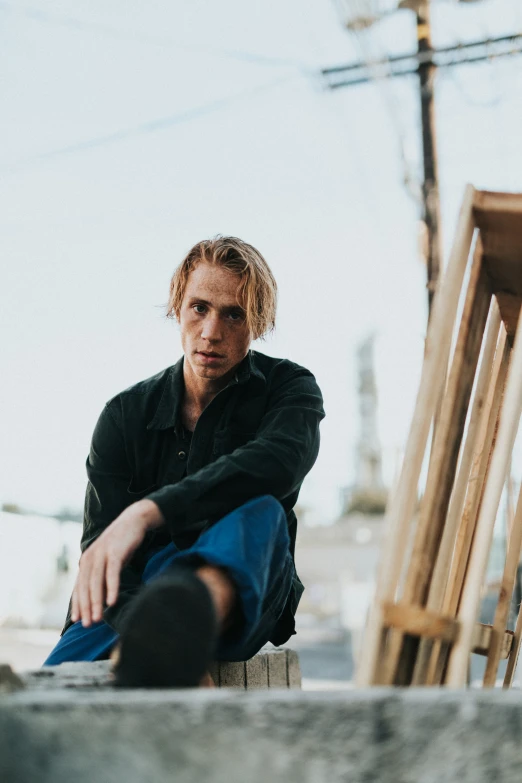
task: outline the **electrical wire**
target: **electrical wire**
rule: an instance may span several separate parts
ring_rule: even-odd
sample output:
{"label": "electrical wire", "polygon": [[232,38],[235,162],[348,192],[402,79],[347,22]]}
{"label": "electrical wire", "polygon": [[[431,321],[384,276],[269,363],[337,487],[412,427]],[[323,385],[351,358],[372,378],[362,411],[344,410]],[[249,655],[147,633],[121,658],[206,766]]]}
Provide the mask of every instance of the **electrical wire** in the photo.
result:
{"label": "electrical wire", "polygon": [[[477,99],[467,90],[462,79],[458,75],[458,68],[443,68],[439,69],[440,77],[451,81],[467,104],[474,107],[481,108],[495,108],[502,104],[511,92],[510,87],[500,92],[498,85],[494,85],[494,79],[499,70],[492,67],[496,63],[495,51],[493,50],[489,59],[485,62],[489,64],[488,73],[489,80],[495,90],[496,88],[497,95],[484,99]],[[491,36],[491,32],[489,28],[489,22],[486,12],[486,8],[478,6],[475,10],[476,21],[480,24],[483,42],[487,42]],[[452,37],[456,45],[462,42],[459,34],[453,25],[451,31]],[[522,24],[516,24],[513,17],[514,24],[511,26],[513,30],[518,30],[522,29]],[[522,15],[520,8],[520,3],[515,3],[518,7],[518,12]]]}
{"label": "electrical wire", "polygon": [[189,109],[103,135],[37,154],[11,164],[2,165],[1,170],[6,174],[15,172],[33,164],[43,163],[49,160],[121,142],[130,139],[154,133],[188,122],[199,119],[215,112],[227,109],[241,101],[271,90],[285,83],[295,80],[299,76],[293,75],[280,78],[247,90]]}
{"label": "electrical wire", "polygon": [[183,43],[166,36],[161,36],[131,31],[124,31],[112,26],[48,12],[37,7],[25,4],[14,3],[9,0],[0,0],[0,10],[11,9],[34,21],[54,26],[60,26],[74,29],[81,32],[97,33],[117,40],[134,42],[169,49],[175,49],[197,54],[203,54],[221,58],[226,58],[252,64],[275,68],[292,67],[301,70],[309,70],[309,66],[305,62],[283,58],[276,58],[238,50],[221,49],[213,47]]}

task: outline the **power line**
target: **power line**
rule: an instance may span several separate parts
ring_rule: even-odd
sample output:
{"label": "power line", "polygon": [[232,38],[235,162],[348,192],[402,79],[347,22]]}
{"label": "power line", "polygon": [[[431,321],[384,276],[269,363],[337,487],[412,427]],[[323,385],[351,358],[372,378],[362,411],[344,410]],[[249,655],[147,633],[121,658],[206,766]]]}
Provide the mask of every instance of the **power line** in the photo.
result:
{"label": "power line", "polygon": [[9,2],[9,0],[0,0],[0,9],[10,9],[22,14],[29,19],[45,24],[65,27],[79,31],[101,34],[114,39],[156,46],[161,48],[172,49],[234,60],[273,68],[292,67],[305,71],[310,69],[306,63],[283,58],[276,58],[240,50],[233,50],[183,43],[166,36],[161,36],[133,31],[125,31],[112,26],[80,19],[75,17],[56,14],[31,5]]}
{"label": "power line", "polygon": [[42,163],[51,159],[105,146],[159,131],[206,116],[214,112],[228,108],[241,101],[270,90],[295,79],[295,75],[280,78],[253,88],[248,89],[227,97],[215,100],[199,106],[107,134],[38,154],[12,164],[2,166],[4,173],[13,172],[32,164]]}
{"label": "power line", "polygon": [[[420,66],[429,65],[439,68],[443,68],[491,60],[501,57],[522,53],[522,33],[470,42],[439,48],[430,48],[423,52],[409,53],[376,60],[372,62],[371,66],[383,69],[388,77],[397,77],[417,74]],[[368,62],[357,62],[339,66],[322,69],[321,73],[330,89],[367,83],[373,80]]]}
{"label": "power line", "polygon": [[375,70],[389,77],[402,77],[417,74],[419,78],[421,110],[422,142],[424,175],[423,186],[423,218],[427,229],[428,243],[427,255],[428,281],[428,301],[430,309],[438,280],[441,255],[440,220],[440,202],[438,188],[436,141],[434,114],[434,78],[436,69],[455,67],[460,65],[481,62],[495,58],[522,53],[522,37],[520,33],[436,48],[431,43],[430,6],[429,2],[414,4],[417,24],[418,52],[377,59],[370,62],[363,61],[322,69],[321,73],[330,90],[373,82]]}

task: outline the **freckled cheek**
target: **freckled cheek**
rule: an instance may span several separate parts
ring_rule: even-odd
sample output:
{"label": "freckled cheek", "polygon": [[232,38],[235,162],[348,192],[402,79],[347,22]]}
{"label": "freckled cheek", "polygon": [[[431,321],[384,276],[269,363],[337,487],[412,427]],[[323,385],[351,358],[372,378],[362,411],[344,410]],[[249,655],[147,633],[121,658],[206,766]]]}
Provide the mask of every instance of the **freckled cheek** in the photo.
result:
{"label": "freckled cheek", "polygon": [[251,341],[249,337],[244,335],[238,335],[236,331],[231,337],[231,343],[233,346],[233,350],[236,355],[243,357],[247,351],[249,347]]}
{"label": "freckled cheek", "polygon": [[184,319],[180,325],[180,334],[182,346],[184,351],[191,350],[191,346],[198,340],[198,334],[197,325],[188,319]]}
{"label": "freckled cheek", "polygon": [[195,334],[201,326],[201,321],[195,317],[185,316],[181,321],[180,325],[182,333],[189,335]]}

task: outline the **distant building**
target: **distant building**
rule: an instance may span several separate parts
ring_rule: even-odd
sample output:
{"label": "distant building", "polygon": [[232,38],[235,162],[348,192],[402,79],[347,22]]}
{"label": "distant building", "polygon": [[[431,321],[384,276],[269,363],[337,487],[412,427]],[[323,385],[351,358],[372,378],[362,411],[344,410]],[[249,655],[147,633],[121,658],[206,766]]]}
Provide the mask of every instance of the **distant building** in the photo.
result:
{"label": "distant building", "polygon": [[343,489],[342,516],[331,526],[308,528],[300,525],[296,548],[296,562],[298,571],[306,587],[299,610],[320,618],[336,618],[340,627],[351,633],[354,647],[357,648],[358,640],[364,626],[367,611],[373,594],[383,532],[384,513],[388,497],[388,493],[382,479],[382,459],[377,423],[377,388],[374,367],[374,335],[365,339],[357,349],[360,427],[356,451],[356,477],[353,485]]}
{"label": "distant building", "polygon": [[388,494],[383,482],[382,471],[382,456],[377,423],[377,412],[378,398],[374,364],[374,350],[375,336],[371,335],[361,342],[357,350],[358,376],[358,388],[360,423],[359,437],[356,448],[356,476],[354,485],[343,490],[343,513],[357,512],[371,514],[382,514],[386,506]]}

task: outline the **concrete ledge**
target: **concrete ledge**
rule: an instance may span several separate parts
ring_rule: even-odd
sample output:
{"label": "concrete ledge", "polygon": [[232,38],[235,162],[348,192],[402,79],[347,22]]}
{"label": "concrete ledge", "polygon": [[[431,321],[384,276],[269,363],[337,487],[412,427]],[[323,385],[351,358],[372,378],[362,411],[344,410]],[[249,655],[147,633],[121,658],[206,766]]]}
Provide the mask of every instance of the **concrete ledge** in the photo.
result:
{"label": "concrete ledge", "polygon": [[164,782],[189,783],[267,783],[400,783],[516,783],[522,776],[522,700],[519,692],[483,691],[455,692],[432,689],[373,690],[323,694],[288,690],[244,691],[220,690],[168,691],[117,691],[92,689],[26,690],[0,695],[0,780],[4,783],[122,783]]}
{"label": "concrete ledge", "polygon": [[[283,688],[301,688],[301,673],[297,652],[283,648],[264,648],[261,652],[247,662],[223,662],[214,664],[211,670],[211,674],[217,687],[231,687],[249,690]],[[47,690],[61,688],[101,688],[110,687],[109,675],[111,666],[109,660],[91,663],[81,662],[63,664],[34,671],[27,672],[22,676],[23,684],[30,689]],[[0,690],[4,681],[6,690],[13,690],[16,677],[9,668],[0,666]]]}

